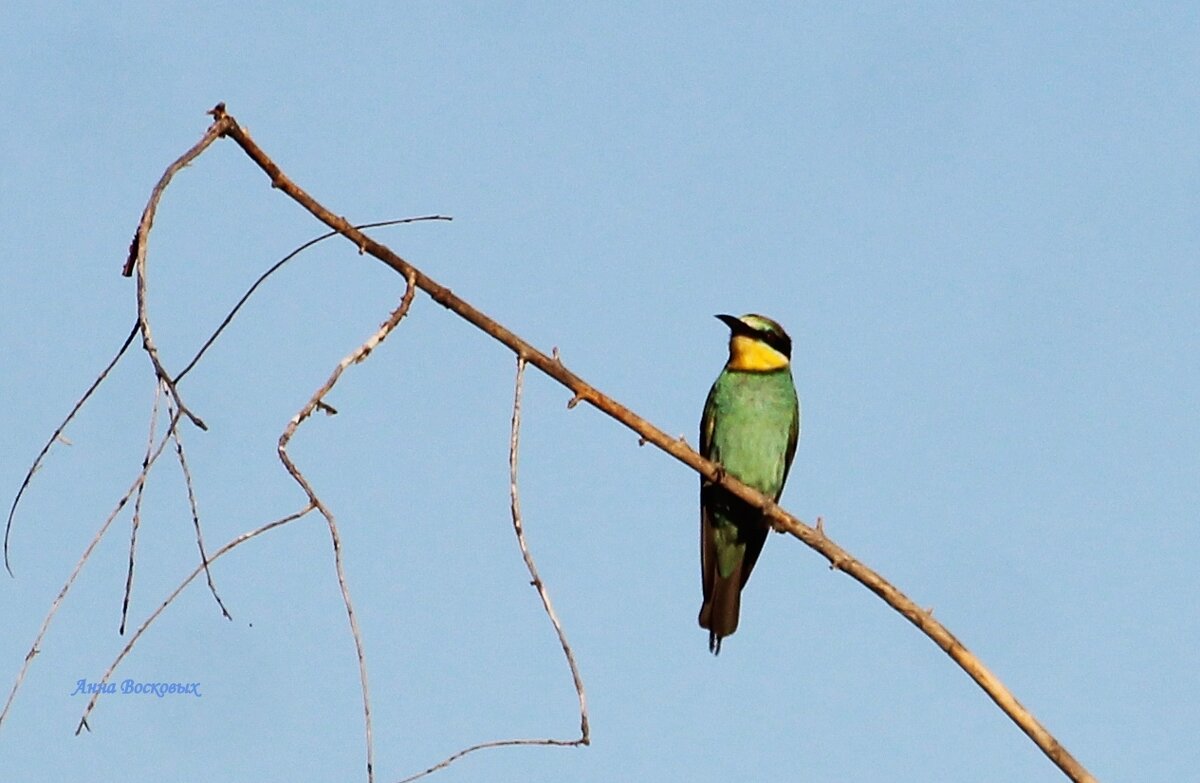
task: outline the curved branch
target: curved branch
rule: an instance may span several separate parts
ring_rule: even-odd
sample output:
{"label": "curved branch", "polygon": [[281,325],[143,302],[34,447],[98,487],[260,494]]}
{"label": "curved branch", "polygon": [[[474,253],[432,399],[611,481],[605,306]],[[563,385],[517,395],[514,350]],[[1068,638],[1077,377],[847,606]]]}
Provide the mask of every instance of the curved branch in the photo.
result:
{"label": "curved branch", "polygon": [[368,783],[374,781],[374,749],[368,678],[363,641],[345,577],[340,534],[334,516],[290,457],[287,447],[299,426],[317,410],[332,410],[324,401],[324,397],[329,393],[349,366],[363,361],[391,332],[407,313],[417,290],[410,274],[407,278],[407,286],[400,303],[375,333],[336,366],[325,383],[316,391],[298,413],[293,416],[278,440],[277,453],[286,470],[307,495],[309,502],[325,519],[331,539],[336,573],[357,654],[364,714]]}
{"label": "curved branch", "polygon": [[140,323],[135,323],[126,339],[107,366],[101,372],[50,437],[27,472],[17,493],[10,507],[5,528],[3,547],[4,565],[10,576],[14,576],[9,559],[9,539],[15,513],[24,493],[30,484],[33,476],[37,471],[54,443],[60,439],[66,428],[120,360],[131,345],[140,328]]}

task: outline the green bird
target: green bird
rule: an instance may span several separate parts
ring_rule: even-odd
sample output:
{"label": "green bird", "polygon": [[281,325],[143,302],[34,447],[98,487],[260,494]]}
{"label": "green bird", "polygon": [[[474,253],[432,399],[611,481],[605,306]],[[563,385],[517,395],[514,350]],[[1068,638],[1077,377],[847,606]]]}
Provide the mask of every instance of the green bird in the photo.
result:
{"label": "green bird", "polygon": [[[777,502],[783,490],[800,433],[800,407],[790,368],[791,338],[777,322],[754,313],[741,316],[721,315],[715,316],[730,327],[729,358],[708,394],[700,426],[700,454],[722,465],[725,471]],[[734,633],[738,624],[741,594],[766,540],[768,527],[761,513],[702,479],[701,486],[701,557],[703,601],[698,624],[709,631],[709,650],[717,655],[723,638]]]}

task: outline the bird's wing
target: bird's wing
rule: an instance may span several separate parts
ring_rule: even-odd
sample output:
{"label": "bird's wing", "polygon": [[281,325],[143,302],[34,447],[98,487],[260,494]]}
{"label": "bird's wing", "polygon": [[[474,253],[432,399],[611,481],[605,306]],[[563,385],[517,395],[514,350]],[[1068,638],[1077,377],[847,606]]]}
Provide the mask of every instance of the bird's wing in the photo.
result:
{"label": "bird's wing", "polygon": [[779,490],[776,494],[774,499],[777,503],[781,496],[784,488],[797,447],[800,430],[800,417],[799,404],[798,402],[793,410],[792,419],[789,431],[789,436],[786,448],[784,460],[784,467]]}
{"label": "bird's wing", "polygon": [[[701,514],[700,537],[703,594],[706,602],[711,598],[716,571],[716,552],[709,507],[709,497],[711,490],[707,482],[701,477]],[[716,384],[714,383],[707,396],[699,429],[699,453],[707,459],[718,459],[713,452],[713,436],[715,424],[715,404]]]}

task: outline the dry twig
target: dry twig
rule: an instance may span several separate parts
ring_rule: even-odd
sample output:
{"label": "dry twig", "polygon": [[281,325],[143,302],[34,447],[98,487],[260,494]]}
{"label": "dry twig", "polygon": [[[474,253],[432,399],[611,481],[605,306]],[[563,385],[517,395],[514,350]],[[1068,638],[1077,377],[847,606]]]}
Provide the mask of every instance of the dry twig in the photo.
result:
{"label": "dry twig", "polygon": [[208,567],[209,559],[205,550],[194,487],[183,444],[181,431],[177,426],[171,429],[171,438],[175,445],[176,456],[185,482],[188,501],[202,567],[204,571],[208,588],[224,617],[229,620],[233,619],[219,595],[210,571]]}
{"label": "dry twig", "polygon": [[278,455],[285,468],[306,494],[310,503],[325,518],[331,538],[337,577],[357,653],[364,713],[367,753],[367,765],[368,783],[374,781],[374,750],[368,679],[363,642],[346,581],[342,558],[342,547],[337,525],[332,512],[320,499],[302,473],[288,455],[287,446],[300,424],[323,405],[323,398],[329,393],[348,367],[364,360],[392,331],[408,311],[416,290],[412,277],[407,275],[407,287],[399,305],[375,333],[356,349],[342,359],[325,382],[287,425],[278,442]]}
{"label": "dry twig", "polygon": [[463,749],[421,772],[403,779],[398,783],[410,783],[449,766],[466,755],[485,749],[515,746],[546,746],[577,747],[591,744],[585,689],[574,656],[553,606],[548,591],[540,577],[526,541],[520,507],[518,484],[518,460],[521,402],[525,360],[518,358],[513,407],[509,456],[510,478],[510,507],[513,526],[526,567],[546,613],[552,624],[570,669],[579,704],[580,714],[580,738],[573,740],[563,740],[550,738],[497,740],[473,745]]}
{"label": "dry twig", "polygon": [[[121,613],[120,634],[125,630],[133,580],[142,493],[151,469],[169,440],[175,443],[177,456],[184,476],[203,569],[211,592],[225,617],[231,617],[216,591],[207,563],[212,561],[205,554],[193,484],[178,426],[180,415],[172,404],[168,418],[167,433],[157,448],[153,446],[159,399],[162,391],[170,388],[156,371],[156,395],[151,415],[149,442],[141,473],[89,545],[50,609],[15,681],[0,716],[0,724],[4,720],[34,658],[41,649],[39,645],[68,590],[110,524],[132,496],[136,495],[135,508],[130,537],[130,553]],[[34,475],[55,442],[66,440],[62,433],[108,376],[143,329],[140,316],[122,345],[52,434],[29,468],[11,505],[6,525],[4,542],[5,562],[11,576],[8,560],[8,541],[17,508]],[[304,250],[338,234],[330,231],[303,244],[282,258],[256,279],[175,379],[176,385],[195,366],[257,289],[274,273]],[[144,243],[150,224],[147,219],[163,192],[164,182],[168,177],[164,176],[154,191],[130,251],[127,270],[137,262],[139,249],[144,260]],[[451,220],[447,216],[430,215],[364,224],[357,227],[362,229],[436,220]],[[198,150],[195,146],[184,158],[194,157]],[[322,402],[318,402],[318,409],[333,409]],[[125,653],[132,649],[134,639],[128,644]],[[178,170],[180,161],[176,161],[171,168]]]}
{"label": "dry twig", "polygon": [[142,502],[144,495],[145,482],[148,478],[149,460],[154,448],[156,427],[159,413],[159,407],[164,386],[160,381],[155,386],[155,394],[150,417],[145,455],[141,468],[145,474],[145,480],[137,489],[131,521],[129,553],[125,586],[122,604],[119,634],[124,635],[129,606],[131,598],[136,558],[137,535],[140,527]]}

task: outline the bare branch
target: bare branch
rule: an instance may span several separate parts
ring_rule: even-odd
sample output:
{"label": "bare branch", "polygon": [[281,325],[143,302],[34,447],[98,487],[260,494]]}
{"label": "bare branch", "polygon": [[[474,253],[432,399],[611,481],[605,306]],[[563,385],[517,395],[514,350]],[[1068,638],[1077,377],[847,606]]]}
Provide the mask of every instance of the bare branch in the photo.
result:
{"label": "bare branch", "polygon": [[142,336],[143,347],[150,359],[158,378],[164,383],[177,407],[193,424],[203,430],[208,429],[203,421],[189,410],[183,401],[176,387],[176,382],[166,370],[161,361],[150,330],[146,298],[146,263],[148,239],[159,201],[173,177],[223,134],[225,122],[223,108],[209,112],[215,119],[201,139],[168,167],[152,191],[132,241],[122,274],[127,277],[136,271],[136,288],[138,319],[138,330]]}
{"label": "bare branch", "polygon": [[[25,475],[10,507],[6,523],[3,546],[4,562],[8,574],[13,575],[9,555],[9,540],[15,513],[25,492],[49,451],[55,442],[69,443],[63,434],[66,428],[107,377],[129,348],[141,330],[141,323],[138,319],[132,327],[129,334],[108,365],[104,368],[49,438]],[[276,271],[303,251],[322,241],[338,235],[336,231],[329,231],[301,245],[273,265],[256,280],[234,306],[189,362],[175,378],[176,385],[191,371],[261,284]],[[440,215],[428,215],[361,224],[355,227],[360,230],[426,221],[451,221],[452,217]],[[136,236],[128,262],[130,273],[139,247]]]}
{"label": "bare branch", "polygon": [[519,436],[521,420],[521,398],[526,361],[518,356],[510,442],[510,504],[513,526],[525,564],[541,600],[545,611],[552,624],[570,669],[578,699],[580,712],[580,739],[556,744],[574,746],[590,744],[590,735],[586,696],[581,676],[571,648],[553,606],[547,589],[539,574],[526,541],[520,507],[518,484],[518,468]]}

